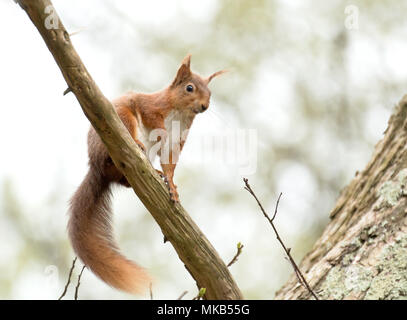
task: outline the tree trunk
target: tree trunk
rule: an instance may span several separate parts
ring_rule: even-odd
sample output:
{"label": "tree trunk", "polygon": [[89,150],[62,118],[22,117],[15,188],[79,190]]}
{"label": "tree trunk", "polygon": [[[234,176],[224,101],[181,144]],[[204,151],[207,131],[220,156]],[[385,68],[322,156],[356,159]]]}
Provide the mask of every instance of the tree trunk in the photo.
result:
{"label": "tree trunk", "polygon": [[[355,178],[342,192],[330,216],[332,220],[312,249],[305,257],[299,267],[313,289],[321,299],[407,299],[407,132],[407,94],[395,109],[390,119],[383,139],[376,145],[372,158],[363,172],[356,172]],[[310,295],[298,282],[293,274],[290,279],[276,294],[276,299],[311,299]]]}

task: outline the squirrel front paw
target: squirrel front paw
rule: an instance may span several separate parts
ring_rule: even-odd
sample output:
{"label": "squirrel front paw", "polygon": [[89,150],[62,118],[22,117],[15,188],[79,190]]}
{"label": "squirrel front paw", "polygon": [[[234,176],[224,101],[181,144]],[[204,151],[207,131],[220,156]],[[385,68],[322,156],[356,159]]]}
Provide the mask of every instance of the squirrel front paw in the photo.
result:
{"label": "squirrel front paw", "polygon": [[170,195],[170,200],[174,203],[179,203],[180,201],[179,202],[179,197],[178,193],[174,188],[172,191],[171,189],[169,193]]}
{"label": "squirrel front paw", "polygon": [[138,140],[135,140],[135,141],[137,144],[142,150],[145,154],[147,153],[146,148],[142,142]]}
{"label": "squirrel front paw", "polygon": [[164,176],[164,180],[166,184],[169,191],[170,199],[173,203],[179,203],[179,196],[177,190],[177,186],[172,183],[169,183],[168,179]]}
{"label": "squirrel front paw", "polygon": [[155,169],[158,174],[159,174],[161,178],[165,179],[165,180],[167,184],[166,178],[163,172],[157,169]]}
{"label": "squirrel front paw", "polygon": [[166,175],[160,171],[158,169],[157,171],[164,180],[165,183],[168,189],[170,197],[170,200],[174,203],[179,203],[179,196],[177,190],[177,186],[174,184],[172,179],[168,179]]}

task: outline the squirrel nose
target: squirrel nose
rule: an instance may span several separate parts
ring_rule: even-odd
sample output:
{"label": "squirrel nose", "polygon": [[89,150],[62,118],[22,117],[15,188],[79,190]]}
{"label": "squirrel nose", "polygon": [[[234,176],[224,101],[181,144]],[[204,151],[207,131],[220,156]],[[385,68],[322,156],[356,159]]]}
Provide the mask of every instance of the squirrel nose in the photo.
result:
{"label": "squirrel nose", "polygon": [[204,111],[209,107],[203,104],[201,106],[202,111]]}

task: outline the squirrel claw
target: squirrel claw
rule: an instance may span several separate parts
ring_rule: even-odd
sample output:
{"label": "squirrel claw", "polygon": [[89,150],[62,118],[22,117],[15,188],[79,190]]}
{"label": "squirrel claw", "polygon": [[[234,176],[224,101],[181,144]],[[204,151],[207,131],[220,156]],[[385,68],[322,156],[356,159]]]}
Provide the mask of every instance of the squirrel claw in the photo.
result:
{"label": "squirrel claw", "polygon": [[169,191],[170,191],[169,181],[168,180],[166,176],[165,177],[165,174],[163,178],[166,185]]}
{"label": "squirrel claw", "polygon": [[170,199],[173,204],[179,203],[180,202],[179,199],[178,195],[174,195],[173,193],[170,193]]}
{"label": "squirrel claw", "polygon": [[166,180],[166,178],[163,172],[157,169],[156,168],[156,172],[160,175],[159,176],[165,180]]}
{"label": "squirrel claw", "polygon": [[144,154],[147,154],[146,149],[143,143],[139,141],[136,141],[137,145],[140,147]]}
{"label": "squirrel claw", "polygon": [[[175,203],[179,203],[179,196],[177,190],[177,186],[169,181],[165,175],[163,174],[162,176],[169,192],[171,202],[175,204]],[[156,171],[160,174],[159,170]]]}
{"label": "squirrel claw", "polygon": [[179,200],[179,196],[176,190],[174,189],[170,189],[169,195],[170,193],[170,199],[173,204],[181,202]]}

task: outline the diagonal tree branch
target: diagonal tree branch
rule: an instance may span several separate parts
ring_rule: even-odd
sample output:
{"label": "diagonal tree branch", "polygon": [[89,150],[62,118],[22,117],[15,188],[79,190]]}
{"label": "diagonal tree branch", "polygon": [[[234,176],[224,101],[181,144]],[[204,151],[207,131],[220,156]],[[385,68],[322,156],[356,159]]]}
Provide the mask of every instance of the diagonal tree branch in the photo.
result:
{"label": "diagonal tree branch", "polygon": [[111,103],[102,93],[86,69],[71,43],[69,35],[49,0],[18,0],[19,4],[29,17],[38,30],[59,67],[70,89],[75,95],[87,117],[105,144],[112,159],[116,166],[124,174],[137,195],[159,225],[166,239],[170,241],[188,271],[196,281],[198,288],[206,288],[205,299],[242,299],[243,297],[224,262],[185,210],[180,204],[172,204],[166,187],[143,153],[138,147],[121,121]]}

